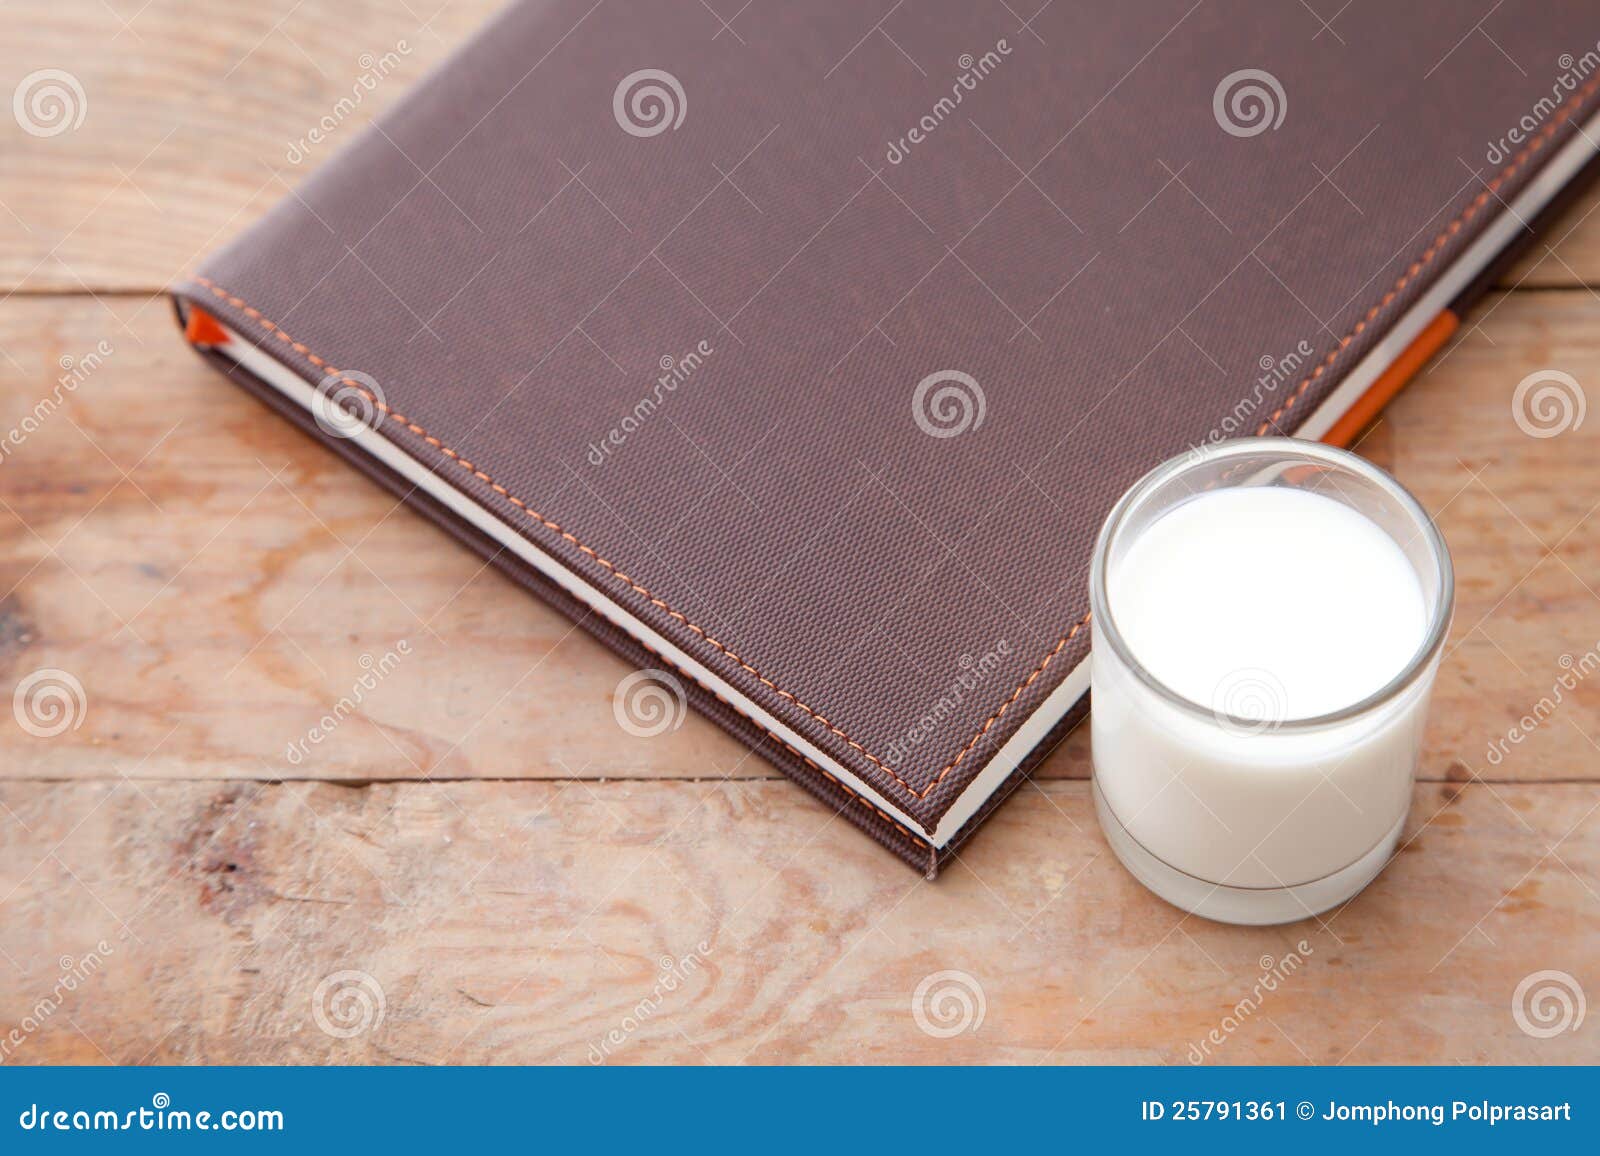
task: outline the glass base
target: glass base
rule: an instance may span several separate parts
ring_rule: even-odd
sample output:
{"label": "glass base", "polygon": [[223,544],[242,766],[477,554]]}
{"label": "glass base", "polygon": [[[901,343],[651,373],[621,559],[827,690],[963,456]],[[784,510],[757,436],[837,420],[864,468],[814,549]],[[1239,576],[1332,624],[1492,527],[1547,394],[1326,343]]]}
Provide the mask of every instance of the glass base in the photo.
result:
{"label": "glass base", "polygon": [[1154,894],[1181,909],[1218,922],[1246,925],[1269,925],[1293,922],[1317,915],[1354,897],[1378,875],[1393,853],[1405,823],[1404,815],[1378,844],[1354,863],[1321,878],[1300,885],[1278,888],[1239,888],[1212,883],[1183,872],[1162,861],[1133,838],[1108,807],[1096,781],[1093,786],[1096,813],[1106,839],[1122,865]]}

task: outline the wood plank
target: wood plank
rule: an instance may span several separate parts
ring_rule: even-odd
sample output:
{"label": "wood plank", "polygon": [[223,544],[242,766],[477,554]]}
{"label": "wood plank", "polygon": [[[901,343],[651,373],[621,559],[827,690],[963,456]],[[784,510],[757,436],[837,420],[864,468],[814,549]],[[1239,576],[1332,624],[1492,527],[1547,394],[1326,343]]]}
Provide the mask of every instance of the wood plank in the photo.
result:
{"label": "wood plank", "polygon": [[[1267,929],[1228,928],[1181,915],[1144,891],[1115,862],[1096,829],[1085,784],[1054,782],[1020,792],[938,883],[921,881],[780,783],[259,785],[252,783],[0,783],[8,834],[0,848],[0,1031],[26,1023],[63,973],[100,958],[8,1056],[8,1062],[622,1062],[1189,1062],[1213,1029],[1222,1039],[1198,1054],[1208,1062],[1597,1062],[1600,1034],[1586,1029],[1539,1040],[1520,1029],[1510,1007],[1519,981],[1540,970],[1567,971],[1594,996],[1600,945],[1600,794],[1593,785],[1419,786],[1408,845],[1370,889],[1330,918]],[[918,986],[939,972],[961,972],[983,1021],[946,1039],[922,1031],[912,1010]],[[318,1028],[318,990],[330,975],[370,976],[368,1027],[344,1039]]]}
{"label": "wood plank", "polygon": [[[0,288],[73,291],[158,290],[258,218],[500,7],[498,0],[459,0],[418,4],[400,0],[281,0],[205,11],[181,0],[105,5],[32,1],[7,7],[7,51],[0,65],[0,86],[8,95],[34,69],[65,66],[81,87],[84,116],[77,128],[44,137],[8,131],[0,163]],[[321,144],[305,140],[328,117]]]}
{"label": "wood plank", "polygon": [[[85,381],[0,461],[0,690],[45,667],[75,673],[90,705],[83,727],[48,739],[0,726],[0,776],[62,778],[393,778],[770,777],[773,770],[698,717],[655,739],[633,737],[615,725],[612,694],[628,667],[220,378],[180,344],[163,300],[11,300],[0,311],[0,432],[21,427],[72,358]],[[1360,449],[1399,476],[1439,518],[1453,549],[1459,582],[1456,623],[1437,689],[1424,778],[1600,779],[1600,679],[1579,679],[1555,713],[1515,744],[1506,737],[1571,671],[1590,669],[1600,638],[1595,590],[1600,584],[1600,421],[1546,439],[1524,435],[1511,416],[1511,394],[1534,368],[1564,368],[1581,383],[1600,381],[1600,300],[1578,293],[1519,293],[1492,301],[1476,325],[1393,406]],[[322,742],[308,739],[325,714],[402,641],[412,650]],[[1040,770],[1045,778],[1087,776],[1088,736],[1080,730]]]}
{"label": "wood plank", "polygon": [[[82,87],[87,115],[75,130],[44,138],[8,131],[0,168],[0,290],[158,290],[205,252],[239,233],[328,157],[499,7],[499,0],[281,0],[199,12],[189,0],[64,4],[51,0],[14,0],[6,8],[7,50],[0,64],[0,91],[10,94],[33,69],[66,65]],[[1600,194],[1591,194],[1555,234],[1564,238],[1524,282],[1531,286],[1600,284]],[[300,148],[306,159],[293,160],[294,147],[326,116],[335,120],[325,142]],[[722,31],[716,16],[708,10],[702,15],[707,39]],[[361,78],[383,74],[369,90]],[[760,21],[759,5],[742,19]],[[339,105],[359,93],[353,109]]]}

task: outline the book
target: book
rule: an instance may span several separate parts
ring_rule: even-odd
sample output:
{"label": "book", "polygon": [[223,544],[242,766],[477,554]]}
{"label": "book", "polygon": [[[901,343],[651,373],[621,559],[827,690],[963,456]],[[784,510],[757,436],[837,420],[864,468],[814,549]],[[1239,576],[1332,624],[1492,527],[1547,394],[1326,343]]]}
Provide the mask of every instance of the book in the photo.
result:
{"label": "book", "polygon": [[[629,5],[552,0],[515,4],[173,292],[188,340],[227,375],[639,666],[653,691],[693,705],[929,877],[1085,712],[1091,632],[1085,576],[1097,527],[1120,493],[1154,464],[1210,440],[1273,433],[1349,442],[1448,334],[1491,273],[1594,171],[1600,24],[1591,4],[1506,3],[1485,14],[1448,5],[1352,6],[1325,20],[1303,5],[1151,3],[1102,8],[1059,0],[1033,14],[951,0],[875,4],[776,0],[722,16],[695,0]],[[1284,598],[1263,599],[1261,613],[1313,612]]]}

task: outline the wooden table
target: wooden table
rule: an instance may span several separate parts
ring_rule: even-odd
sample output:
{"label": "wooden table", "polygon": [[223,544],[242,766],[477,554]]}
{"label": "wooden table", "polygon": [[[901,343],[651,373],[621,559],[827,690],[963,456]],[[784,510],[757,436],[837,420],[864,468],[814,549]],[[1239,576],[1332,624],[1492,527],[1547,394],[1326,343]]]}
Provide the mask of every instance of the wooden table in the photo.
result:
{"label": "wooden table", "polygon": [[[1512,390],[1534,369],[1564,369],[1595,396],[1600,367],[1600,201],[1584,201],[1360,444],[1436,513],[1455,554],[1459,598],[1404,850],[1368,892],[1324,920],[1252,931],[1187,918],[1143,891],[1110,856],[1089,807],[1087,733],[1070,736],[937,884],[925,883],[701,719],[656,739],[631,738],[612,723],[612,693],[626,666],[204,367],[178,340],[162,286],[252,221],[482,20],[493,0],[220,4],[21,1],[1,11],[0,96],[44,66],[69,69],[88,101],[82,125],[52,138],[0,131],[0,429],[17,428],[68,371],[84,379],[0,461],[0,691],[52,667],[75,675],[86,695],[76,727],[50,739],[0,725],[0,1057],[13,1062],[790,1062],[1186,1062],[1195,1048],[1221,1062],[1600,1061],[1600,1022],[1540,1039],[1520,1028],[1512,997],[1525,976],[1558,970],[1600,997],[1600,679],[1588,675],[1600,644],[1600,415],[1553,438],[1528,437],[1511,418]],[[305,165],[289,163],[290,147],[387,51],[401,61]],[[984,1013],[948,1039],[919,1028],[913,995],[940,971]],[[298,765],[287,753],[401,639],[412,652]],[[1577,684],[1522,742],[1489,752],[1566,674]],[[1294,953],[1297,970],[1257,1000],[1256,983]]]}

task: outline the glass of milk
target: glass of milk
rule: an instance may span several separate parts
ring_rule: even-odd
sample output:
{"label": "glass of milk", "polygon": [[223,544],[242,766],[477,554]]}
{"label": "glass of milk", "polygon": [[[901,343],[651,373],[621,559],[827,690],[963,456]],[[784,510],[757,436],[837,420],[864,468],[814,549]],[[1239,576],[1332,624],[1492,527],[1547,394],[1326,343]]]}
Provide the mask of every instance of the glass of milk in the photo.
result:
{"label": "glass of milk", "polygon": [[1099,537],[1091,569],[1093,791],[1101,827],[1118,858],[1145,886],[1180,908],[1220,921],[1251,924],[1288,922],[1318,913],[1351,898],[1378,874],[1393,852],[1407,816],[1427,704],[1453,610],[1453,575],[1447,546],[1427,513],[1390,475],[1348,452],[1293,438],[1253,438],[1212,444],[1167,462],[1141,479],[1114,507]]}

